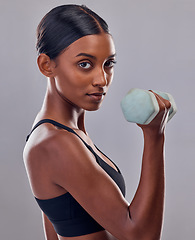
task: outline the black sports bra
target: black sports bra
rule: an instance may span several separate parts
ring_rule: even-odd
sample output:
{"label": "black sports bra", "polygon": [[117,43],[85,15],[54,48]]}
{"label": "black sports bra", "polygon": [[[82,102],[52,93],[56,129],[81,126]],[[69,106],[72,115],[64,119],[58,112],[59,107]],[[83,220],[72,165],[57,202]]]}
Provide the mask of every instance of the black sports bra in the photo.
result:
{"label": "black sports bra", "polygon": [[[35,198],[38,204],[42,210],[47,216],[50,220],[53,225],[56,232],[61,236],[68,237],[72,237],[84,235],[104,230],[104,228],[97,223],[83,208],[72,196],[69,192],[54,198],[43,200]],[[93,149],[72,129],[51,119],[43,119],[36,124],[30,133],[27,137],[26,142],[33,131],[40,125],[44,123],[50,123],[57,127],[62,128],[77,135],[82,141],[85,145],[92,153],[95,157],[97,162],[105,171],[116,183],[124,196],[125,196],[125,186],[124,179],[118,167],[112,162],[116,167],[117,171],[109,165],[95,153]],[[107,156],[103,153],[96,147],[103,155]]]}

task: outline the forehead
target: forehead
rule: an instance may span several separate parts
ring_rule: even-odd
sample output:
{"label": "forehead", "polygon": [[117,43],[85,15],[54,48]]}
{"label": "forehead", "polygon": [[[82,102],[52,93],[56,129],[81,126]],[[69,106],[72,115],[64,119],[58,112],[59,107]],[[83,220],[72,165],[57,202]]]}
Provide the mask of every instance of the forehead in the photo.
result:
{"label": "forehead", "polygon": [[111,35],[104,33],[103,34],[93,35],[88,35],[81,38],[71,44],[66,50],[63,54],[67,56],[65,57],[72,57],[76,56],[80,53],[87,53],[95,56],[98,57],[98,56],[105,57],[105,58],[114,54],[115,54],[115,48],[113,40]]}

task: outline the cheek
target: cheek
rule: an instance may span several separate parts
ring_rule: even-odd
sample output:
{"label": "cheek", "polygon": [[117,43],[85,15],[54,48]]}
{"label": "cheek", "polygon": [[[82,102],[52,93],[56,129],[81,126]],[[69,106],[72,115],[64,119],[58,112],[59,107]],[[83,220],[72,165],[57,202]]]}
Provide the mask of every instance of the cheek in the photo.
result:
{"label": "cheek", "polygon": [[111,84],[113,80],[114,74],[114,70],[110,70],[112,71],[108,74],[107,80],[108,78],[108,86],[111,85]]}
{"label": "cheek", "polygon": [[56,84],[58,88],[59,91],[60,89],[67,92],[70,91],[74,91],[74,93],[77,89],[80,90],[85,89],[89,84],[91,80],[91,77],[83,73],[76,68],[69,68],[69,71],[67,67],[67,70],[60,71],[57,75],[56,78]]}

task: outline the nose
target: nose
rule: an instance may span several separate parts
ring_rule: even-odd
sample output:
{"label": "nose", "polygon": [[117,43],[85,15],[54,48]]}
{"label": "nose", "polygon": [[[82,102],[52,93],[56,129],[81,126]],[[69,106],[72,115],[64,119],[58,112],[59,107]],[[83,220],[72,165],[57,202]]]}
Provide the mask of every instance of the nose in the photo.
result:
{"label": "nose", "polygon": [[107,75],[105,71],[103,70],[105,69],[99,69],[95,75],[93,81],[93,86],[98,86],[103,87],[107,85],[108,84]]}

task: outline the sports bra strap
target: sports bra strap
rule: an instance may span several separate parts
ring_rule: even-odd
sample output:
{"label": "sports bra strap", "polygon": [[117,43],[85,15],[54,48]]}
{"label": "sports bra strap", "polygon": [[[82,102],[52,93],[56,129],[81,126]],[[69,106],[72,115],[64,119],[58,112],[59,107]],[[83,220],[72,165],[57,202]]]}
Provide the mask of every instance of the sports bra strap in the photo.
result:
{"label": "sports bra strap", "polygon": [[35,129],[39,126],[44,123],[50,123],[57,127],[62,128],[78,136],[88,149],[96,156],[95,152],[94,151],[91,146],[86,143],[74,130],[60,123],[55,121],[56,120],[48,119],[43,119],[39,121],[33,128],[29,134],[26,139],[26,143],[27,142],[30,136]]}

